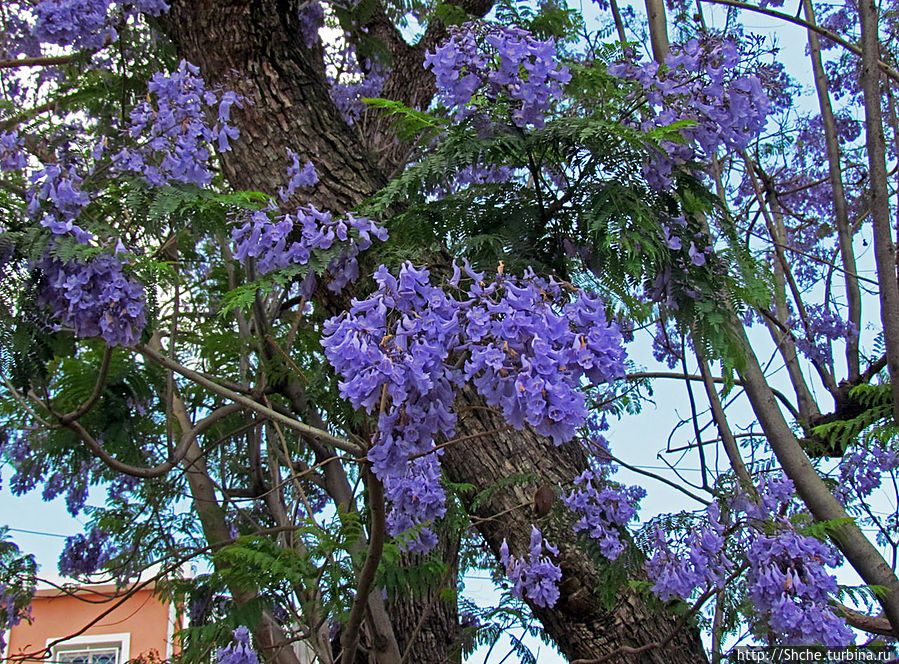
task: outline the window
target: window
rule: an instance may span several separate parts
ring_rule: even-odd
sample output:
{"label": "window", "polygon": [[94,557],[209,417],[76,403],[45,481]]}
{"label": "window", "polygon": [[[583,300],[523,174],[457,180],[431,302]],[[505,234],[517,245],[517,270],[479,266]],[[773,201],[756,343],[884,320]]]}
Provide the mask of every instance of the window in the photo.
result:
{"label": "window", "polygon": [[123,664],[130,659],[130,633],[110,634],[82,636],[68,639],[54,646],[51,659],[52,664]]}
{"label": "window", "polygon": [[57,649],[54,661],[58,664],[120,664],[120,651],[118,647],[112,648],[98,648],[96,649],[86,649],[70,650]]}

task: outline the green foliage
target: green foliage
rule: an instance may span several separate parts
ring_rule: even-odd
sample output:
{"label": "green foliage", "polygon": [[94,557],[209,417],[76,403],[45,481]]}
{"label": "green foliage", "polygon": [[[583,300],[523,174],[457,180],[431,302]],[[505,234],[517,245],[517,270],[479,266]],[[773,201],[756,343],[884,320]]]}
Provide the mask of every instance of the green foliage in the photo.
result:
{"label": "green foliage", "polygon": [[[892,417],[892,400],[890,384],[878,385],[860,384],[851,389],[848,397],[856,403],[860,412],[850,419],[839,419],[813,428],[812,432],[815,437],[806,441],[810,450],[831,455],[840,455],[851,445],[857,442],[859,436],[874,425]],[[899,431],[894,423],[890,421],[872,430],[871,435],[886,442],[892,440]]]}
{"label": "green foliage", "polygon": [[845,526],[853,524],[855,520],[850,517],[839,519],[824,521],[813,520],[806,514],[802,513],[794,517],[794,521],[799,528],[798,529],[801,533],[825,541],[834,536],[838,536],[841,531]]}
{"label": "green foliage", "polygon": [[510,639],[512,649],[510,653],[518,656],[520,662],[537,663],[536,655],[525,645],[522,639],[525,635],[539,639],[549,646],[551,642],[546,632],[534,622],[527,607],[520,601],[506,594],[496,607],[484,608],[464,599],[460,599],[460,612],[468,617],[470,624],[463,629],[463,655],[470,655],[478,646],[487,646],[488,650],[484,657],[485,662],[504,637]]}
{"label": "green foliage", "polygon": [[37,566],[33,555],[22,553],[17,545],[8,539],[9,529],[5,527],[0,527],[0,586],[3,592],[4,600],[0,605],[0,625],[6,626],[17,623],[19,618],[23,617],[27,608],[30,604],[35,590]]}
{"label": "green foliage", "polygon": [[624,551],[613,561],[608,560],[603,554],[596,540],[581,533],[577,538],[578,550],[588,556],[593,562],[597,573],[596,582],[593,589],[593,595],[597,600],[599,609],[604,612],[612,612],[618,600],[620,589],[627,584],[630,574],[641,566],[645,558],[640,550],[629,542]]}
{"label": "green foliage", "polygon": [[448,123],[446,120],[422,111],[413,110],[400,102],[381,98],[366,98],[361,100],[371,107],[381,109],[388,116],[394,120],[394,128],[400,140],[410,140],[416,137],[423,142],[445,130]]}
{"label": "green foliage", "polygon": [[467,21],[469,17],[467,13],[458,5],[446,3],[439,3],[434,8],[433,13],[433,17],[448,26],[456,25],[460,25]]}

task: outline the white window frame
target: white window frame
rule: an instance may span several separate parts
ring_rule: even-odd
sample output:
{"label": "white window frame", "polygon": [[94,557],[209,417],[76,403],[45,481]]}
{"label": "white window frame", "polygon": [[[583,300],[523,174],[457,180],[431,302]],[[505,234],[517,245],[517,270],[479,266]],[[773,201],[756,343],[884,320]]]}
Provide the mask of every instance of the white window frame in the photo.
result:
{"label": "white window frame", "polygon": [[[80,652],[100,650],[118,649],[119,653],[117,664],[125,664],[132,659],[130,649],[131,633],[114,633],[110,634],[86,635],[69,638],[52,646],[51,655],[51,662],[56,662],[58,655],[70,652]],[[48,638],[45,645],[50,649],[52,642],[60,640],[58,638]]]}

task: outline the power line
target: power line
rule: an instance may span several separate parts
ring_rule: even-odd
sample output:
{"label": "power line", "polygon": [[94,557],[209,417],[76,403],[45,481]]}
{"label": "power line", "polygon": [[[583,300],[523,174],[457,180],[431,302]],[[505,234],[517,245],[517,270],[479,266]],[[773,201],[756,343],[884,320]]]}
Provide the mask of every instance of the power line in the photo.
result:
{"label": "power line", "polygon": [[6,527],[6,531],[28,534],[51,537],[61,538],[65,539],[69,537],[69,535],[30,530],[16,528],[10,527]]}

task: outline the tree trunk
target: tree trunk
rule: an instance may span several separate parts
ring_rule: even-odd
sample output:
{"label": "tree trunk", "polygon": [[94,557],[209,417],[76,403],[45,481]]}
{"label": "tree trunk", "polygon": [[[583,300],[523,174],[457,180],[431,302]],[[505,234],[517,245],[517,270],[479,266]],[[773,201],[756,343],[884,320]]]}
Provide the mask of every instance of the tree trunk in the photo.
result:
{"label": "tree trunk", "polygon": [[[359,130],[344,123],[330,99],[319,45],[306,50],[295,20],[298,3],[238,0],[215,3],[192,0],[175,0],[162,25],[182,57],[199,66],[206,83],[235,90],[246,98],[244,109],[234,114],[242,135],[222,157],[224,172],[234,188],[272,193],[285,183],[289,149],[314,163],[321,180],[306,200],[336,213],[352,207],[383,185],[389,174],[379,169],[380,155],[371,155]],[[564,594],[555,608],[534,610],[562,651],[571,658],[593,658],[614,652],[621,646],[638,647],[671,639],[664,649],[650,649],[638,656],[615,657],[615,662],[664,662],[672,664],[707,661],[696,629],[681,627],[672,611],[659,607],[652,609],[625,584],[618,591],[612,607],[602,608],[599,572],[592,561],[573,545],[573,532],[547,527],[548,539],[560,547]],[[495,486],[511,474],[535,476],[555,487],[571,488],[572,479],[586,468],[586,456],[576,443],[558,447],[529,431],[508,431],[448,447],[442,461],[451,482],[471,482],[478,490]],[[513,509],[494,520],[478,522],[478,528],[495,554],[505,536],[515,552],[521,552],[530,531],[531,518],[527,508]],[[455,609],[445,605],[424,620],[411,648],[426,653],[458,630]],[[468,411],[460,419],[458,434],[483,433],[505,426],[501,417],[481,409],[481,399],[467,391],[458,405]],[[496,493],[477,510],[478,516],[492,516],[533,496],[534,483],[527,486],[516,485]],[[396,639],[404,646],[408,644],[423,609],[419,606],[394,604]],[[406,96],[415,98],[414,90],[433,85],[421,69],[403,72],[409,82]],[[345,299],[321,302],[325,310],[337,310]],[[430,655],[420,662],[440,662],[444,656]]]}
{"label": "tree trunk", "polygon": [[[561,596],[553,608],[531,607],[561,652],[570,660],[599,658],[612,654],[610,661],[623,664],[670,664],[707,662],[697,630],[680,627],[673,612],[650,607],[646,600],[623,581],[609,604],[604,605],[603,563],[590,558],[577,543],[564,509],[557,500],[548,514],[535,518],[534,498],[537,488],[548,485],[557,495],[571,490],[574,478],[587,468],[587,459],[582,445],[573,441],[560,446],[528,429],[517,431],[509,428],[500,414],[486,407],[472,388],[466,388],[457,400],[457,408],[461,413],[456,429],[457,437],[474,436],[501,429],[498,433],[447,446],[442,459],[443,468],[452,482],[473,484],[479,489],[494,488],[474,510],[478,530],[496,555],[505,538],[514,556],[527,552],[532,523],[541,530],[547,542],[560,548],[557,564],[562,568]],[[667,641],[674,631],[676,635],[662,648],[651,648],[634,656],[616,651],[623,647],[635,648]],[[518,476],[522,480],[496,489],[499,480]]]}
{"label": "tree trunk", "polygon": [[[461,629],[458,618],[458,605],[454,593],[444,593],[446,588],[454,586],[458,573],[459,535],[440,532],[438,544],[427,556],[437,556],[448,568],[441,578],[434,579],[423,588],[396,589],[397,596],[387,604],[391,622],[394,626],[400,651],[403,655],[403,664],[433,664],[437,662],[461,662]],[[401,567],[409,568],[421,564],[426,556],[419,553],[403,553],[400,563]]]}

